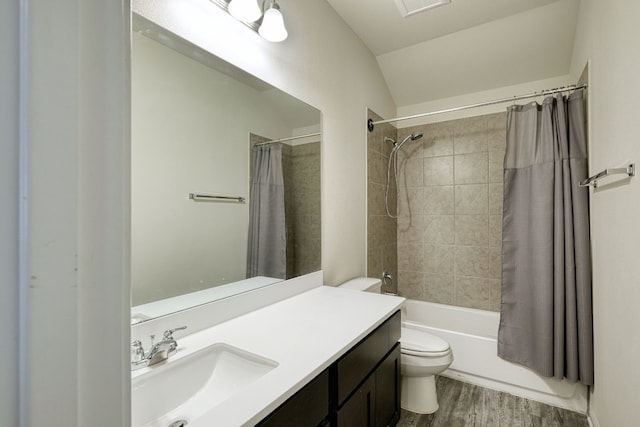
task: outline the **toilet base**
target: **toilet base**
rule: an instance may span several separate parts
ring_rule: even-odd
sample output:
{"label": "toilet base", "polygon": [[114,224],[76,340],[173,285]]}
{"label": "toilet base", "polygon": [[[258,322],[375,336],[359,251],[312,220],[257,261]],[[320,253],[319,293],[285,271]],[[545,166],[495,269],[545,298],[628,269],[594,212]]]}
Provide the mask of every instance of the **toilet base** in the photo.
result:
{"label": "toilet base", "polygon": [[439,407],[437,397],[435,381],[435,376],[431,375],[418,377],[410,377],[402,375],[401,380],[401,408],[415,413],[424,414],[430,414],[435,412]]}

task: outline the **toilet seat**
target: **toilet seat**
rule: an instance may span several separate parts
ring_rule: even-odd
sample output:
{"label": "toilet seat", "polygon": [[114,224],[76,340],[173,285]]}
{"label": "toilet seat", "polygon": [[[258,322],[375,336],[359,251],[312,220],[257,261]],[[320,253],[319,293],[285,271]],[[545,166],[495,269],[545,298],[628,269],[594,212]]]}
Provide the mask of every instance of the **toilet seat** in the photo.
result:
{"label": "toilet seat", "polygon": [[415,356],[430,357],[435,357],[444,356],[452,352],[448,342],[441,338],[426,332],[415,329],[404,327],[402,327],[400,340],[401,346],[401,353]]}

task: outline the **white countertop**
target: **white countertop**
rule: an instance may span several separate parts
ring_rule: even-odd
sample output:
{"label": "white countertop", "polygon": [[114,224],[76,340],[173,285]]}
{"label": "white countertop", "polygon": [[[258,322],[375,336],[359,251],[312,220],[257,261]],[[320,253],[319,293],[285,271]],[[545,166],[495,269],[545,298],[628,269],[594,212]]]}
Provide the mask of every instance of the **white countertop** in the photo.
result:
{"label": "white countertop", "polygon": [[[325,286],[320,287],[249,313],[183,338],[178,339],[178,353],[171,358],[176,360],[214,343],[224,343],[275,361],[280,365],[242,390],[211,409],[204,416],[189,422],[190,427],[207,426],[235,426],[254,425],[270,413],[336,360],[401,307],[404,298],[362,292]],[[142,374],[152,367],[133,372],[134,377]]]}

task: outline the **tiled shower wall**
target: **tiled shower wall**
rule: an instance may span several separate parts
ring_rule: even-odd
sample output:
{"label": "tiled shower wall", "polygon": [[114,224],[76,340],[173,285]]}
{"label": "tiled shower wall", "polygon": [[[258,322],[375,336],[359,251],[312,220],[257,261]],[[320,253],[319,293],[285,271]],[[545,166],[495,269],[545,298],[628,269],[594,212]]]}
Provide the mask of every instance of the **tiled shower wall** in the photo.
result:
{"label": "tiled shower wall", "polygon": [[400,157],[400,207],[397,228],[398,246],[399,289],[402,295],[409,298],[473,308],[500,311],[502,198],[503,194],[502,173],[506,134],[506,112],[401,129],[397,132],[400,140],[410,133],[422,132],[424,136],[422,141],[408,142]]}
{"label": "tiled shower wall", "polygon": [[283,168],[285,184],[285,211],[287,226],[287,277],[289,278],[321,270],[321,215],[320,142],[310,143],[283,147]]}
{"label": "tiled shower wall", "polygon": [[[397,293],[398,274],[397,265],[397,235],[396,220],[387,216],[385,206],[385,187],[387,175],[387,168],[392,145],[384,142],[384,136],[397,140],[396,128],[389,124],[376,125],[373,132],[368,133],[367,148],[367,190],[368,194],[367,237],[367,276],[381,278],[383,271],[391,273],[392,281],[383,290]],[[396,198],[395,183],[393,183],[388,194],[389,208],[392,213],[396,213]],[[369,110],[368,117],[374,120],[381,120],[380,116]]]}

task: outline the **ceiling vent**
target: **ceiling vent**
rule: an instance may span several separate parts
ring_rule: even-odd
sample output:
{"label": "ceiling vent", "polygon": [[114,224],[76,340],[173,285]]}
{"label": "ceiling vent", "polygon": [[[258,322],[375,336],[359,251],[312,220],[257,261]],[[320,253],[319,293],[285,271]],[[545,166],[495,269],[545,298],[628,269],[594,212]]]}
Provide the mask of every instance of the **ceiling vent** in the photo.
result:
{"label": "ceiling vent", "polygon": [[451,3],[451,0],[395,0],[396,5],[398,8],[403,18],[425,11],[441,6]]}

